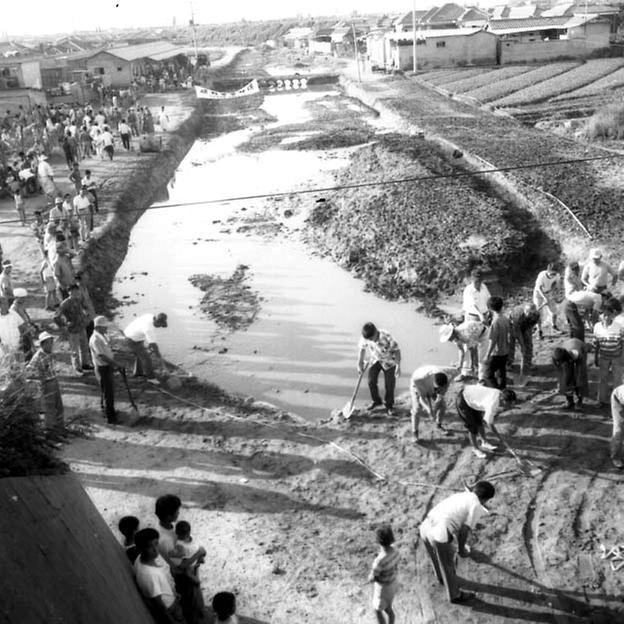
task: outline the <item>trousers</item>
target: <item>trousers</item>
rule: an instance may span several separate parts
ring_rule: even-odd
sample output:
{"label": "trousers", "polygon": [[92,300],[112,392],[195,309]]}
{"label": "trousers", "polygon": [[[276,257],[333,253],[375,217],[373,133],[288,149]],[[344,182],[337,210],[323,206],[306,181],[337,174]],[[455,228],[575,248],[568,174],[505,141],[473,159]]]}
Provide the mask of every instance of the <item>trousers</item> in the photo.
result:
{"label": "trousers", "polygon": [[624,407],[617,399],[612,392],[611,399],[611,409],[613,424],[612,435],[610,443],[610,454],[612,459],[622,459],[622,442],[623,434],[624,412]]}
{"label": "trousers", "polygon": [[433,566],[436,577],[439,583],[444,584],[449,602],[457,598],[461,595],[456,573],[455,556],[455,550],[451,540],[445,543],[437,541],[430,536],[431,526],[429,519],[426,518],[420,527],[420,535],[422,539]]}
{"label": "trousers", "polygon": [[101,398],[101,403],[104,408],[106,416],[109,421],[115,420],[116,416],[114,401],[114,369],[109,365],[103,366],[95,366],[95,374],[100,386]]}
{"label": "trousers", "polygon": [[[618,386],[622,383],[622,378],[623,370],[621,357],[611,359],[603,357],[599,357],[599,373],[598,394],[597,398],[598,402],[607,404],[610,400],[611,389]],[[612,384],[609,379],[609,372],[612,376]]]}
{"label": "trousers", "polygon": [[391,409],[394,404],[394,394],[396,383],[396,365],[387,370],[383,368],[380,362],[376,362],[370,366],[368,373],[368,384],[372,400],[375,404],[381,404],[382,402],[378,387],[378,379],[379,375],[383,370],[385,391],[384,403],[387,409]]}
{"label": "trousers", "polygon": [[86,365],[90,365],[90,354],[87,339],[86,330],[84,330],[74,333],[68,333],[68,338],[72,364],[75,370],[80,371]]}

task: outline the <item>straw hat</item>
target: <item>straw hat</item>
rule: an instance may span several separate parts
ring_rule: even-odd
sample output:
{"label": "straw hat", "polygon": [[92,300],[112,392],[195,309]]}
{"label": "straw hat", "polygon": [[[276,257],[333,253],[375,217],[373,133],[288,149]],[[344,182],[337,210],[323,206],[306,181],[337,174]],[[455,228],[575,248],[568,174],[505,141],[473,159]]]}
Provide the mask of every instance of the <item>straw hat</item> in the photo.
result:
{"label": "straw hat", "polygon": [[596,248],[593,248],[590,253],[590,257],[593,259],[601,259],[602,257],[602,252],[600,249]]}
{"label": "straw hat", "polygon": [[97,327],[107,327],[108,325],[108,320],[103,316],[96,316],[94,320],[94,326]]}
{"label": "straw hat", "polygon": [[23,298],[28,296],[28,291],[24,288],[19,288],[19,287],[14,289],[13,294],[15,298]]}
{"label": "straw hat", "polygon": [[449,324],[445,324],[439,328],[439,332],[440,342],[448,342],[451,338],[455,329],[453,325]]}
{"label": "straw hat", "polygon": [[44,331],[39,334],[38,339],[40,344],[50,339],[54,339],[54,336],[48,332]]}

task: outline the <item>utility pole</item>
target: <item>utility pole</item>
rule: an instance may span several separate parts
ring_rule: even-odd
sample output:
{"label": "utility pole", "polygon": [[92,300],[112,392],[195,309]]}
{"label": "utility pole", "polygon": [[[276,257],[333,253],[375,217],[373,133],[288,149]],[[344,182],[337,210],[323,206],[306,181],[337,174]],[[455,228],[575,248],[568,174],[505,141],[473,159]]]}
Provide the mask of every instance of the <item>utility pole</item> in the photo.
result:
{"label": "utility pole", "polygon": [[197,65],[198,59],[198,52],[196,32],[196,27],[195,23],[193,7],[193,3],[191,1],[190,3],[191,17],[192,37],[194,49],[195,59],[195,65]]}
{"label": "utility pole", "polygon": [[413,72],[416,73],[417,71],[417,46],[416,23],[416,0],[413,0],[412,18],[413,36]]}
{"label": "utility pole", "polygon": [[355,29],[354,22],[352,22],[352,29],[354,48],[354,56],[356,64],[358,77],[358,83],[361,83],[361,73],[359,61],[359,57],[357,44],[356,33]]}

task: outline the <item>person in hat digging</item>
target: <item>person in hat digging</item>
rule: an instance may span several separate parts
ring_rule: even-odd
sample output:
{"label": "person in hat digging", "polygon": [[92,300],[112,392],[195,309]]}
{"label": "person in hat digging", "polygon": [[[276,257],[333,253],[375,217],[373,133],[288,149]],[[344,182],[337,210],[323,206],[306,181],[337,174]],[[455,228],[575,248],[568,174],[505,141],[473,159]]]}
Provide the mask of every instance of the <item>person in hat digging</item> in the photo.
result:
{"label": "person in hat digging", "polygon": [[9,259],[2,261],[2,270],[0,273],[0,299],[4,301],[7,308],[13,303],[14,295],[11,278],[12,268],[12,263]]}
{"label": "person in hat digging", "polygon": [[386,330],[379,329],[371,322],[367,322],[363,327],[358,346],[359,352],[357,369],[360,374],[365,370],[365,362],[368,362],[368,383],[372,401],[368,408],[371,411],[383,404],[378,387],[379,374],[383,371],[384,376],[385,394],[384,404],[388,415],[393,415],[394,395],[396,380],[400,375],[401,352],[398,343]]}
{"label": "person in hat digging", "polygon": [[[610,285],[613,287],[617,282],[618,276],[617,271],[602,259],[602,253],[600,249],[595,248],[590,251],[590,258],[583,268],[581,275],[581,280],[588,290],[592,292],[601,294],[607,291]],[[609,276],[611,276],[611,285],[609,282]]]}
{"label": "person in hat digging", "polygon": [[469,377],[478,375],[478,379],[485,379],[485,372],[484,357],[488,341],[487,328],[482,322],[473,320],[466,320],[457,326],[450,324],[442,325],[439,330],[440,342],[453,342],[457,346],[459,358],[457,366],[459,374],[455,377],[455,381],[462,381]]}
{"label": "person in hat digging", "polygon": [[89,347],[95,370],[95,376],[99,383],[101,392],[101,407],[104,409],[107,420],[109,424],[117,424],[118,418],[114,404],[114,369],[122,370],[123,366],[114,359],[114,355],[107,335],[108,323],[107,319],[103,316],[96,316],[94,320],[94,330],[89,340]]}
{"label": "person in hat digging", "polygon": [[28,294],[27,290],[23,288],[15,288],[14,293],[15,298],[10,308],[10,310],[20,317],[22,323],[20,326],[20,347],[23,353],[26,362],[30,360],[34,352],[34,338],[39,334],[39,329],[29,316],[25,304]]}
{"label": "person in hat digging", "polygon": [[42,410],[44,414],[45,424],[48,429],[64,425],[64,411],[60,387],[54,367],[54,359],[52,355],[54,337],[49,333],[44,331],[38,336],[39,346],[26,368],[26,378],[36,381],[40,384],[41,392]]}

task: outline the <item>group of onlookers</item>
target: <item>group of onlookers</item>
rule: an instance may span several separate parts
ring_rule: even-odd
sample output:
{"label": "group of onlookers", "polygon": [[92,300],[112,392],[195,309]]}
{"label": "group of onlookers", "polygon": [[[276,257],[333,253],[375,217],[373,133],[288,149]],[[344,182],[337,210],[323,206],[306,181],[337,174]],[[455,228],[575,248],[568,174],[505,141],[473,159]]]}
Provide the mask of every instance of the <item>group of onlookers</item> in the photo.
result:
{"label": "group of onlookers", "polygon": [[[125,516],[119,520],[118,527],[123,537],[123,543],[132,566],[137,585],[158,624],[203,624],[207,615],[199,575],[200,566],[206,561],[206,549],[194,542],[189,522],[178,519],[182,505],[181,500],[175,495],[168,494],[157,498],[155,505],[155,514],[157,518],[157,528],[140,528],[140,520],[133,516]],[[216,621],[221,624],[237,624],[235,595],[230,592],[217,592],[212,599],[212,607]]]}

